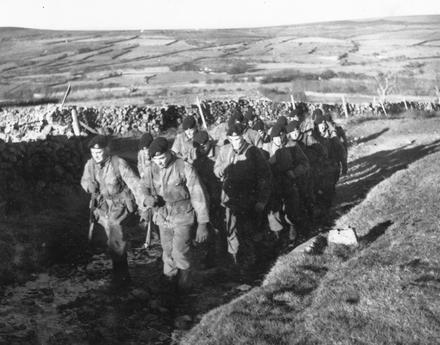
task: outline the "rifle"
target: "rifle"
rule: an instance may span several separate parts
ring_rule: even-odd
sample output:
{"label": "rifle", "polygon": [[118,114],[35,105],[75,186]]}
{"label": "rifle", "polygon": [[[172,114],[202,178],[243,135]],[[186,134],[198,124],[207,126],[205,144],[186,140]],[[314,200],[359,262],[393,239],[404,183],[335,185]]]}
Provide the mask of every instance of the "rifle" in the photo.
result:
{"label": "rifle", "polygon": [[92,239],[93,233],[96,220],[94,213],[95,209],[96,209],[97,199],[97,193],[93,193],[91,197],[90,203],[89,206],[90,211],[89,214],[89,228],[88,237],[89,243]]}
{"label": "rifle", "polygon": [[146,219],[147,227],[147,231],[145,241],[143,247],[145,249],[149,249],[151,244],[152,218],[152,211],[151,209],[147,209],[147,215]]}
{"label": "rifle", "polygon": [[203,125],[206,131],[208,131],[207,123],[206,122],[203,112],[199,98],[197,96],[196,102],[197,100],[197,105],[199,110]]}

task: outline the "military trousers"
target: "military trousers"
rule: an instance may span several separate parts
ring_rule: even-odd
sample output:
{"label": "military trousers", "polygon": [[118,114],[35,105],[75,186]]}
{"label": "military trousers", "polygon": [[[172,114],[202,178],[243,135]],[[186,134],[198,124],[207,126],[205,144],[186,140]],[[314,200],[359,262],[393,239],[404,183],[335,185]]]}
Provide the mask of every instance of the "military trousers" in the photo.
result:
{"label": "military trousers", "polygon": [[227,207],[225,211],[226,231],[228,248],[228,252],[232,255],[238,264],[242,266],[249,266],[255,263],[256,259],[254,236],[260,229],[259,219],[254,211],[234,211]]}
{"label": "military trousers", "polygon": [[100,225],[104,228],[107,241],[107,250],[112,261],[114,278],[123,280],[129,277],[127,257],[127,243],[124,234],[124,229],[130,221],[132,215],[124,205],[120,203],[109,201],[105,201],[105,207],[98,208],[95,212],[95,215]]}
{"label": "military trousers", "polygon": [[194,224],[190,224],[188,225],[177,225],[173,227],[169,227],[162,225],[159,226],[161,244],[163,251],[162,257],[164,265],[162,270],[167,277],[176,277],[180,269],[183,271],[190,269],[192,265],[191,248],[194,235]]}

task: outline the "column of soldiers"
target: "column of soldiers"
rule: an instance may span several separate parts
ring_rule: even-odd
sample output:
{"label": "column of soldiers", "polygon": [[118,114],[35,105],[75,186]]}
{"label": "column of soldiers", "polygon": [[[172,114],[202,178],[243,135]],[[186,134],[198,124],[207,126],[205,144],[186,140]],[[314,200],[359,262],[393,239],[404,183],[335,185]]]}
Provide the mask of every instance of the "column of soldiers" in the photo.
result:
{"label": "column of soldiers", "polygon": [[127,244],[124,238],[124,227],[129,218],[133,216],[137,207],[142,219],[151,219],[158,228],[162,250],[164,280],[185,290],[191,287],[193,280],[195,245],[200,248],[207,242],[213,244],[206,251],[212,264],[244,274],[257,264],[260,242],[272,238],[275,243],[291,244],[307,238],[316,219],[326,218],[335,194],[335,186],[341,174],[347,173],[347,144],[345,136],[328,115],[317,109],[304,120],[306,113],[292,113],[292,118],[280,117],[270,131],[250,106],[243,112],[238,107],[231,113],[224,134],[216,141],[207,132],[199,128],[196,117],[188,115],[182,122],[182,132],[177,135],[171,147],[165,137],[154,138],[148,133],[143,135],[139,144],[138,162],[139,178],[124,160],[110,154],[106,137],[96,136],[89,145],[92,157],[86,164],[81,184],[86,191],[94,195],[95,205],[92,211],[97,223],[101,224],[107,235],[108,250],[113,261],[114,281],[121,285],[129,281],[127,258]]}

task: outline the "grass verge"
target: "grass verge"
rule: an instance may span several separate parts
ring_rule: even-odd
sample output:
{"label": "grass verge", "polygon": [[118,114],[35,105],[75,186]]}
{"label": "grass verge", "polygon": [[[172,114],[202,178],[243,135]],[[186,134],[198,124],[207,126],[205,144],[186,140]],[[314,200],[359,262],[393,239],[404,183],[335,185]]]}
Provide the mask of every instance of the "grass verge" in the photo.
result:
{"label": "grass verge", "polygon": [[336,228],[354,227],[359,237],[360,248],[349,255],[327,252],[319,256],[306,256],[300,251],[294,251],[280,258],[266,278],[262,286],[255,289],[226,305],[209,312],[182,340],[182,344],[430,344],[437,343],[440,332],[440,277],[438,200],[440,182],[439,153],[434,153],[410,165],[408,169],[398,172],[372,189],[365,200],[336,222]]}

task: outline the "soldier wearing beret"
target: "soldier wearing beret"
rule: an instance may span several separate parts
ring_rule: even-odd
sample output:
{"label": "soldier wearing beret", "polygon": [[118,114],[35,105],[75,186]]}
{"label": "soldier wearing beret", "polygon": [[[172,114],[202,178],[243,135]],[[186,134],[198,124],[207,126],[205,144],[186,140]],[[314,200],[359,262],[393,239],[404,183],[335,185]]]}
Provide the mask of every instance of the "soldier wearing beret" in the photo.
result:
{"label": "soldier wearing beret", "polygon": [[[281,123],[276,123],[271,130],[271,135],[272,141],[269,147],[269,163],[271,167],[273,176],[273,191],[270,204],[269,223],[271,230],[278,234],[284,227],[288,226],[290,240],[294,241],[298,232],[301,236],[306,236],[306,220],[304,216],[308,211],[308,207],[313,207],[307,204],[306,185],[308,183],[310,172],[310,166],[307,158],[300,147],[296,145],[288,145],[285,128]],[[301,205],[304,205],[303,210],[301,210]]]}
{"label": "soldier wearing beret", "polygon": [[140,139],[138,147],[137,165],[140,177],[143,178],[143,176],[149,173],[150,165],[151,163],[149,153],[148,151],[149,147],[153,141],[154,140],[153,136],[149,133],[144,133]]}
{"label": "soldier wearing beret", "polygon": [[177,156],[190,163],[192,163],[196,157],[196,152],[193,143],[194,134],[197,132],[197,122],[194,116],[188,116],[184,118],[182,124],[182,128],[184,132],[177,134],[171,149]]}
{"label": "soldier wearing beret", "polygon": [[94,218],[99,224],[103,226],[107,236],[107,246],[113,265],[113,280],[116,285],[128,283],[130,279],[129,276],[127,258],[127,243],[124,237],[124,231],[131,217],[136,210],[136,206],[144,203],[145,194],[138,177],[133,171],[125,160],[116,156],[110,155],[108,141],[105,136],[98,135],[90,141],[89,146],[92,158],[87,161],[81,180],[81,186],[85,191],[94,195]]}
{"label": "soldier wearing beret", "polygon": [[[199,177],[193,166],[175,155],[169,150],[167,138],[157,137],[149,147],[149,153],[152,161],[150,178],[144,180],[151,195],[146,201],[145,206],[155,208],[153,220],[159,227],[161,243],[163,250],[164,275],[171,281],[177,280],[179,288],[186,290],[192,286],[191,272],[192,267],[191,256],[191,244],[193,239],[200,243],[206,241],[208,235],[209,211],[208,199]],[[194,229],[196,232],[194,237]]]}
{"label": "soldier wearing beret", "polygon": [[322,172],[323,176],[321,183],[320,189],[323,193],[318,198],[321,202],[322,206],[322,210],[324,213],[323,217],[327,218],[326,214],[330,208],[336,192],[336,185],[339,179],[341,172],[341,168],[344,175],[347,171],[347,161],[345,148],[335,133],[331,133],[322,113],[319,108],[314,111],[314,124],[318,129],[317,139],[325,149],[327,154],[327,160],[325,161],[325,165]]}
{"label": "soldier wearing beret", "polygon": [[258,230],[257,220],[264,216],[271,190],[271,175],[270,168],[259,149],[245,140],[243,135],[245,128],[241,123],[230,124],[226,133],[229,143],[221,147],[220,151],[214,166],[214,172],[222,182],[222,195],[221,200],[226,212],[226,228],[228,244],[228,251],[237,263],[243,267],[252,265],[255,261],[255,247],[253,238]]}

